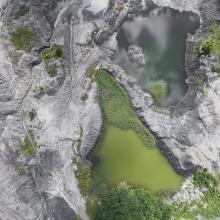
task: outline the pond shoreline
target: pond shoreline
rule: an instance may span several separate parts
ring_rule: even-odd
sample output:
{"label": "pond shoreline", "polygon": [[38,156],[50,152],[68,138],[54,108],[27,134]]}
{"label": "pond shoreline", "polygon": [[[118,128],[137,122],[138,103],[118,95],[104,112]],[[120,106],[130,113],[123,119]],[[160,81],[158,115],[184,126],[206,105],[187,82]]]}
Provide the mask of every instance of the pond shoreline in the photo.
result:
{"label": "pond shoreline", "polygon": [[[210,132],[200,126],[201,120],[199,119],[198,112],[200,106],[207,108],[206,103],[204,100],[204,92],[209,82],[206,75],[209,70],[209,66],[215,62],[213,58],[199,57],[199,48],[201,44],[201,40],[206,36],[208,32],[211,18],[207,18],[207,9],[204,4],[198,12],[202,22],[199,28],[194,35],[189,35],[186,44],[186,55],[185,65],[188,76],[187,83],[189,88],[186,94],[177,105],[166,109],[159,109],[155,112],[155,106],[153,100],[148,94],[143,92],[139,86],[137,86],[134,78],[127,75],[123,69],[118,66],[113,64],[110,60],[104,60],[100,61],[98,66],[104,69],[113,75],[116,80],[125,88],[129,95],[134,109],[138,117],[142,122],[156,137],[161,149],[161,151],[169,160],[176,171],[182,175],[187,176],[191,174],[200,167],[208,167],[210,171],[213,169],[211,161],[208,161],[204,158],[203,160],[204,155],[197,143],[203,143],[200,141],[202,137],[194,135],[198,131],[200,135],[204,132],[206,133]],[[203,144],[203,150],[211,155],[215,155],[211,152],[210,152]],[[191,137],[191,131],[193,135],[193,140]],[[203,62],[203,66],[201,66],[200,62]],[[121,19],[124,21],[121,24],[127,19]],[[212,6],[207,3],[207,5]]]}

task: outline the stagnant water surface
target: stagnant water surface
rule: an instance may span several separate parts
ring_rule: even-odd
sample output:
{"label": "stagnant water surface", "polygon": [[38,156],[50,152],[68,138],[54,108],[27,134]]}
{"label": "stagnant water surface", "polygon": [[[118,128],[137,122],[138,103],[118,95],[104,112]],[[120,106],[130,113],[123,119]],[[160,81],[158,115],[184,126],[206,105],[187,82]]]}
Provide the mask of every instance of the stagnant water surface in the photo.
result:
{"label": "stagnant water surface", "polygon": [[[157,8],[151,10],[141,17],[138,17],[132,20],[125,22],[118,34],[117,38],[119,49],[113,61],[123,67],[129,74],[133,74],[143,89],[147,91],[148,87],[154,82],[158,80],[162,80],[166,82],[168,87],[168,96],[161,105],[166,106],[174,105],[186,94],[187,88],[185,82],[187,75],[185,69],[185,61],[186,39],[188,33],[194,33],[199,26],[199,17],[194,14],[186,12],[182,13],[166,8],[159,9]],[[146,65],[137,65],[129,61],[127,53],[128,46],[133,44],[142,47],[145,55]]]}
{"label": "stagnant water surface", "polygon": [[123,130],[116,128],[112,126],[108,126],[101,146],[98,151],[96,155],[98,159],[97,169],[99,173],[103,176],[108,184],[115,186],[121,182],[127,182],[129,185],[141,187],[149,191],[154,192],[176,189],[180,186],[182,178],[178,175],[175,172],[171,166],[168,161],[160,152],[157,148],[151,149],[145,147],[140,140],[135,132],[131,130]]}

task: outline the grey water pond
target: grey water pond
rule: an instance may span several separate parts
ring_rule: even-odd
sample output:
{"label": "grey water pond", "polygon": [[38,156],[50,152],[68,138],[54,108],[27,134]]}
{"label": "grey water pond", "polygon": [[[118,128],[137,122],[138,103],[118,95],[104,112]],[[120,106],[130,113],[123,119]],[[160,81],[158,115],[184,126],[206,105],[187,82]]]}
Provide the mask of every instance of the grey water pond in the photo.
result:
{"label": "grey water pond", "polygon": [[[119,48],[114,57],[114,62],[124,68],[128,74],[131,74],[135,76],[139,85],[146,91],[151,89],[158,90],[158,82],[162,82],[163,87],[161,93],[166,96],[161,101],[160,105],[167,107],[172,105],[176,105],[185,94],[187,90],[187,86],[185,82],[187,75],[185,68],[185,55],[187,34],[189,33],[193,34],[199,26],[199,17],[193,13],[185,12],[180,13],[178,11],[167,8],[155,8],[147,11],[141,16],[128,21],[124,23],[117,36],[117,40]],[[146,63],[143,65],[138,65],[130,61],[128,57],[127,52],[129,45],[136,45],[142,48],[145,58]],[[153,91],[157,96],[159,91]]]}

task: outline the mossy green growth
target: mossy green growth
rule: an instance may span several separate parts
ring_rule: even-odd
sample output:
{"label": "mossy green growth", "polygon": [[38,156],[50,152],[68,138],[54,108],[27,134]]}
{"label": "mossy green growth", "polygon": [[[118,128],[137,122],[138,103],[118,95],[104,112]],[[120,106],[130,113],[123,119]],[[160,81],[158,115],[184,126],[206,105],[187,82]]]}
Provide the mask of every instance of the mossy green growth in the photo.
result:
{"label": "mossy green growth", "polygon": [[144,145],[151,148],[156,146],[155,138],[148,129],[146,129],[137,117],[132,109],[130,99],[128,95],[120,84],[109,74],[104,70],[101,69],[97,70],[93,70],[91,73],[91,79],[96,81],[98,85],[99,93],[99,101],[101,106],[104,119],[106,123],[122,129],[128,130],[129,129],[136,131],[139,137],[142,141]]}
{"label": "mossy green growth", "polygon": [[18,12],[15,17],[15,19],[19,19],[18,18],[23,16],[27,14],[29,11],[29,7],[25,6],[22,6]]}
{"label": "mossy green growth", "polygon": [[148,90],[151,95],[152,95],[155,100],[157,105],[161,105],[165,99],[168,93],[168,87],[166,82],[164,81],[159,80],[157,81],[156,81],[150,84]]}
{"label": "mossy green growth", "polygon": [[81,97],[81,101],[84,102],[88,99],[88,93],[84,93]]}
{"label": "mossy green growth", "polygon": [[56,64],[49,64],[52,59],[55,58],[62,58],[63,60],[64,56],[64,53],[62,47],[59,45],[54,44],[52,48],[51,49],[47,49],[42,52],[42,56],[45,64],[45,67],[47,71],[49,76],[51,77],[55,77],[57,74],[57,68],[58,68]]}
{"label": "mossy green growth", "polygon": [[80,161],[81,160],[73,156],[72,160],[72,164],[76,166],[75,175],[78,181],[78,186],[82,195],[85,197],[87,197],[89,193],[89,191],[91,184],[91,171],[89,167]]}
{"label": "mossy green growth", "polygon": [[207,55],[211,53],[213,53],[217,58],[219,62],[220,60],[220,28],[216,25],[215,25],[211,27],[210,33],[207,39],[204,40],[200,49],[200,54],[203,55]]}
{"label": "mossy green growth", "polygon": [[52,48],[51,49],[47,49],[42,52],[42,57],[43,55],[44,60],[48,60],[48,61],[53,58],[64,58],[64,53],[61,46],[59,45],[54,44]]}
{"label": "mossy green growth", "polygon": [[37,146],[37,141],[36,143],[35,138],[32,130],[30,128],[28,131],[28,134],[25,136],[23,141],[21,142],[20,147],[21,150],[24,154],[25,155],[29,157],[34,156]]}
{"label": "mossy green growth", "polygon": [[11,35],[11,40],[15,48],[19,50],[26,50],[24,51],[29,52],[34,45],[37,39],[37,34],[33,28],[21,27],[17,27],[15,31]]}
{"label": "mossy green growth", "polygon": [[201,188],[212,189],[216,187],[218,183],[216,177],[214,177],[214,175],[209,173],[207,169],[199,169],[201,170],[197,170],[193,176],[194,185],[195,185]]}
{"label": "mossy green growth", "polygon": [[84,128],[80,127],[80,133],[78,139],[76,141],[75,145],[77,150],[79,151],[81,145],[82,139],[81,141],[83,134],[83,129]]}
{"label": "mossy green growth", "polygon": [[27,112],[27,115],[30,120],[33,121],[36,116],[37,112],[36,114],[36,111],[32,110],[32,111]]}

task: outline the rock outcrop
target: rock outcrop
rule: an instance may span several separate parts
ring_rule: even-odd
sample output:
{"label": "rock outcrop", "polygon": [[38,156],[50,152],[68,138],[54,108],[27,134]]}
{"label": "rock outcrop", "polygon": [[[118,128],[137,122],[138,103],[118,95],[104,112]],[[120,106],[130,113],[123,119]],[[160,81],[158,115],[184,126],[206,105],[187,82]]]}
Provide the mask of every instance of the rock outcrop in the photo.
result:
{"label": "rock outcrop", "polygon": [[146,63],[145,56],[143,52],[143,49],[142,48],[135,45],[130,45],[128,48],[128,57],[131,62],[133,62],[137,64],[144,65]]}

